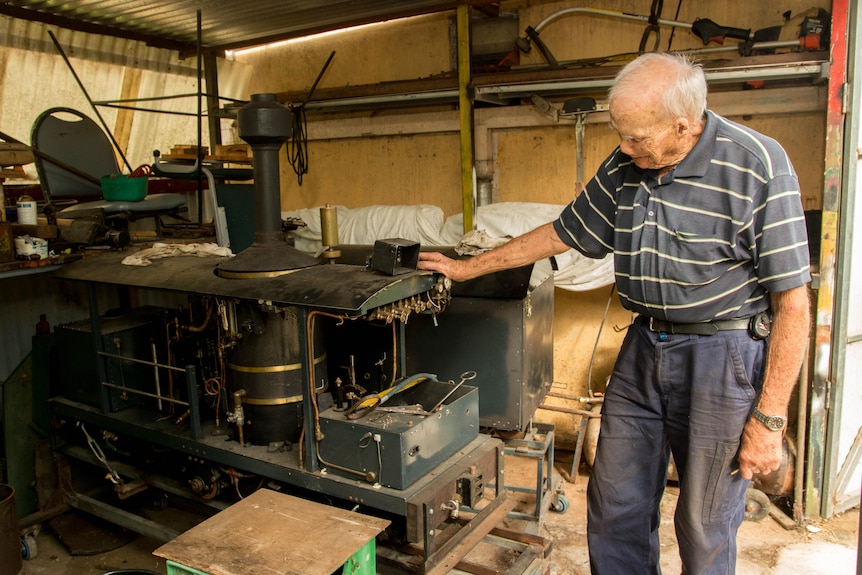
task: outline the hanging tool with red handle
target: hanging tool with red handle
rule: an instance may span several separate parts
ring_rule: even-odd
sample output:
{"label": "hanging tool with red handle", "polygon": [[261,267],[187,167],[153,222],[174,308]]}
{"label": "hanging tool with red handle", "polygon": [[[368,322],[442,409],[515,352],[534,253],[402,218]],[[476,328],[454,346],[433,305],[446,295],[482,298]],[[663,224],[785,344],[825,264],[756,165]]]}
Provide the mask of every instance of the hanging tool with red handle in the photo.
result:
{"label": "hanging tool with red handle", "polygon": [[[566,15],[584,14],[640,21],[648,24],[644,39],[641,40],[640,52],[645,51],[645,37],[650,33],[656,35],[656,44],[653,49],[658,51],[658,27],[687,28],[701,40],[705,46],[711,43],[724,45],[725,39],[729,38],[741,40],[740,53],[750,53],[755,49],[761,48],[760,43],[767,35],[747,29],[720,25],[707,18],[698,18],[692,23],[666,19],[659,17],[661,8],[654,5],[653,13],[649,16],[589,7],[567,8],[549,15],[534,27],[529,25],[525,31],[525,37],[517,39],[516,48],[524,53],[530,53],[532,45],[536,46],[546,61],[553,67],[558,67],[559,63],[545,43],[540,39],[540,32],[552,22]],[[794,41],[784,42],[763,42],[762,49],[774,49],[780,47],[792,47],[799,45],[808,49],[816,49],[816,41],[807,40],[804,44],[801,37],[799,42]]]}

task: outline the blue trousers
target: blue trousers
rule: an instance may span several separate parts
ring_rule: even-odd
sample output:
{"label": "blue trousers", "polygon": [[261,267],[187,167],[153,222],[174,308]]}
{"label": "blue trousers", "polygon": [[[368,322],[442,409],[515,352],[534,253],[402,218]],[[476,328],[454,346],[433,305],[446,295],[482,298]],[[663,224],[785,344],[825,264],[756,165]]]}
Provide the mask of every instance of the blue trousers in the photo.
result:
{"label": "blue trousers", "polygon": [[759,390],[765,359],[766,341],[752,339],[746,330],[722,331],[710,336],[652,333],[640,318],[628,330],[605,395],[597,451],[587,491],[590,565],[593,575],[659,575],[659,544],[660,504],[666,482],[670,452],[673,456],[679,478],[679,498],[673,520],[685,575],[733,575],[736,563],[736,533],[744,517],[745,492],[749,482],[733,473],[742,431]]}

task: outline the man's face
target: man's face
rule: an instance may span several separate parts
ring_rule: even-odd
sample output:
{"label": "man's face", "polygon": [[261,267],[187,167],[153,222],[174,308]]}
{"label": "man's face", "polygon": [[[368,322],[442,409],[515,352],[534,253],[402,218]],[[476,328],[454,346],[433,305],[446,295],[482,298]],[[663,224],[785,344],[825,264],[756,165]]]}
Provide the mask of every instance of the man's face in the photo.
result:
{"label": "man's face", "polygon": [[686,131],[679,118],[673,119],[657,113],[652,109],[633,102],[615,103],[610,112],[610,125],[620,138],[620,148],[623,153],[630,156],[635,165],[642,169],[660,170],[674,166],[684,157],[683,135]]}

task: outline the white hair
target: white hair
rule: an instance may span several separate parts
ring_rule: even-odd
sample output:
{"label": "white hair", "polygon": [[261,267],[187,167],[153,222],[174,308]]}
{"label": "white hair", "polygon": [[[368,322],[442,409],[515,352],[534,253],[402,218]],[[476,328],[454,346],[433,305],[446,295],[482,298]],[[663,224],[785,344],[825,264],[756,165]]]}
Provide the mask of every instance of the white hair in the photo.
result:
{"label": "white hair", "polygon": [[661,95],[661,104],[665,113],[671,118],[684,117],[698,121],[704,116],[707,106],[707,85],[702,66],[685,55],[660,52],[651,52],[642,55],[629,63],[619,71],[609,91],[609,104],[622,95],[643,94],[645,85],[661,82],[666,86]]}

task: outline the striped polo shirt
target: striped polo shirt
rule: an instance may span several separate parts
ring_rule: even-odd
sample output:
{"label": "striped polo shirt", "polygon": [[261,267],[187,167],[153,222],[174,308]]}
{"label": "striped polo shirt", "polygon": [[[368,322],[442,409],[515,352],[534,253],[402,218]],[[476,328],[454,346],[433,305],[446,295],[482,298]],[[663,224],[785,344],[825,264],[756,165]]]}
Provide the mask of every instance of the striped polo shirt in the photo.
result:
{"label": "striped polo shirt", "polygon": [[747,317],[769,308],[769,294],[806,285],[810,280],[807,232],[800,198],[799,183],[789,157],[777,141],[708,111],[704,130],[693,149],[673,171],[659,178],[656,170],[640,170],[617,147],[582,191],[553,224],[562,241],[589,257],[602,257],[613,251],[616,285],[622,305],[627,309],[662,320],[685,323]]}

